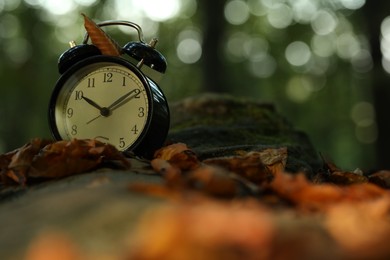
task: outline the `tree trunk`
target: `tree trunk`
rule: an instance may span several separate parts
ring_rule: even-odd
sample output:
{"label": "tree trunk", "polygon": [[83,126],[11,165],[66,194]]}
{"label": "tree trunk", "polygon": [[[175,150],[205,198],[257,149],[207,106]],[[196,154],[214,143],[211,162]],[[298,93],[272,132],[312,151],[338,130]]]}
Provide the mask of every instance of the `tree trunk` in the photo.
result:
{"label": "tree trunk", "polygon": [[366,22],[373,61],[374,65],[373,72],[372,87],[378,132],[378,138],[376,144],[376,149],[377,167],[383,169],[385,168],[390,169],[390,160],[388,153],[390,146],[390,122],[388,114],[390,110],[390,93],[389,80],[390,78],[382,68],[382,55],[380,45],[380,41],[381,33],[380,29],[382,21],[387,15],[386,10],[388,10],[389,5],[387,2],[367,1],[365,6],[362,10],[366,16]]}
{"label": "tree trunk", "polygon": [[225,24],[224,15],[224,7],[226,0],[215,0],[211,1],[205,0],[199,0],[199,5],[203,12],[202,21],[203,19],[203,51],[202,55],[203,85],[203,90],[213,92],[226,92],[228,89],[226,79],[226,75],[224,72],[224,64],[222,60],[223,40]]}

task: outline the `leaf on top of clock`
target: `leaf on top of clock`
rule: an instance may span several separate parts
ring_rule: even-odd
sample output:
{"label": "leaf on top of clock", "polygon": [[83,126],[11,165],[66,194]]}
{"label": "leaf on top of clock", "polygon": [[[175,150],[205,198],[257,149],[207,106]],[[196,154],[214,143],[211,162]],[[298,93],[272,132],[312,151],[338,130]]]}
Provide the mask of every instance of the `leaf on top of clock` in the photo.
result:
{"label": "leaf on top of clock", "polygon": [[104,55],[116,56],[120,56],[121,54],[122,49],[115,40],[114,40],[93,21],[87,16],[84,14],[82,14],[84,18],[84,24],[86,31],[87,31],[92,42]]}

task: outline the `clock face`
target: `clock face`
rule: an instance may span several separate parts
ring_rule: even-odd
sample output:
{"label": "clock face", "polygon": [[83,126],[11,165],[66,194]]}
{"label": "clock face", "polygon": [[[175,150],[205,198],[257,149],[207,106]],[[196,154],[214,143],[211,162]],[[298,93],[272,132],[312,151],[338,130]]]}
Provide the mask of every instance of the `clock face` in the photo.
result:
{"label": "clock face", "polygon": [[148,96],[149,90],[145,79],[128,66],[124,66],[120,63],[103,61],[88,64],[70,73],[57,83],[56,89],[53,96],[50,109],[54,111],[54,118],[51,123],[53,128],[53,122],[55,124],[53,133],[62,139],[68,140],[74,138],[81,139],[96,139],[114,145],[120,150],[124,151],[130,148],[141,139],[144,132],[147,129],[150,115],[150,104]]}

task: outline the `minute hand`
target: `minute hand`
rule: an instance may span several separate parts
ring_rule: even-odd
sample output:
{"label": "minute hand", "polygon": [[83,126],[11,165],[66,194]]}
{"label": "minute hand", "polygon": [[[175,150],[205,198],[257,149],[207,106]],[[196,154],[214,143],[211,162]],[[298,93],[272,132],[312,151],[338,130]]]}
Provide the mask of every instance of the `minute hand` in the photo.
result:
{"label": "minute hand", "polygon": [[[126,103],[126,102],[122,102],[125,101],[127,98],[127,101],[128,101],[136,97],[140,92],[140,90],[136,89],[135,89],[131,91],[122,96],[115,101],[109,106],[108,107],[109,110],[113,110],[117,108]],[[134,93],[136,93],[132,96],[129,96]]]}

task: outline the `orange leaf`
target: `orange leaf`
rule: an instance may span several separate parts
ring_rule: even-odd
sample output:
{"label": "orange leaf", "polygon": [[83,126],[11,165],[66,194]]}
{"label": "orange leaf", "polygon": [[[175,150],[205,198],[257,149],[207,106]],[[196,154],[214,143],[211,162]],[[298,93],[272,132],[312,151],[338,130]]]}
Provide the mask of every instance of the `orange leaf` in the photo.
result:
{"label": "orange leaf", "polygon": [[168,161],[170,164],[175,166],[182,170],[192,170],[198,168],[200,163],[195,153],[186,146],[188,145],[181,143],[175,143],[157,150],[153,156],[157,159],[162,159]]}
{"label": "orange leaf", "polygon": [[121,47],[108,35],[93,21],[84,14],[82,14],[84,18],[84,25],[90,37],[93,44],[105,55],[116,56],[120,56],[121,54]]}

